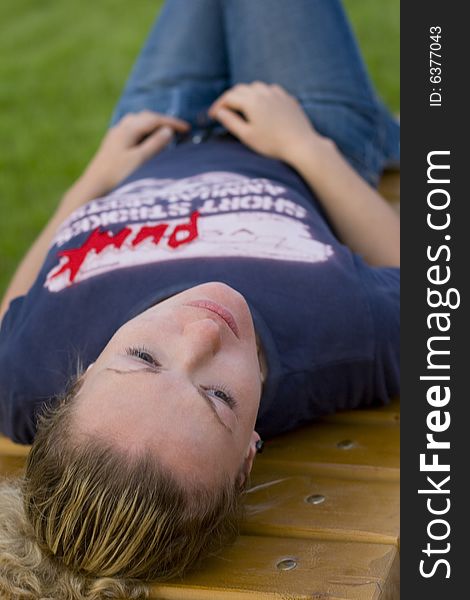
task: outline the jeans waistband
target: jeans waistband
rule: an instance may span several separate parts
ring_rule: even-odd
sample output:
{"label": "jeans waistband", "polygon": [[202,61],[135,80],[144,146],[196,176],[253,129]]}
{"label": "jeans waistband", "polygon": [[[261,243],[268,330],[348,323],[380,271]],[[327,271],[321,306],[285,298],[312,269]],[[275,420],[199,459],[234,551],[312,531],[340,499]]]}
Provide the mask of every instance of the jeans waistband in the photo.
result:
{"label": "jeans waistband", "polygon": [[229,137],[233,137],[231,133],[226,130],[226,128],[219,124],[213,124],[215,125],[200,127],[194,127],[188,132],[183,134],[177,133],[173,141],[172,145],[177,145],[189,143],[198,144],[206,141],[210,139],[213,139]]}

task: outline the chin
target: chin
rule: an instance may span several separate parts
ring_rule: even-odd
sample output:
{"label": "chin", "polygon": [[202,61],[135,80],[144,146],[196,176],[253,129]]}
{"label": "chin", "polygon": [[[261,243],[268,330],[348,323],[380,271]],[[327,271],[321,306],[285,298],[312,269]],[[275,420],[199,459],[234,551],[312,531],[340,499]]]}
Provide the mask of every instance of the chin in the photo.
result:
{"label": "chin", "polygon": [[225,283],[218,281],[214,281],[212,282],[208,282],[192,288],[194,290],[203,291],[209,294],[213,293],[217,297],[221,299],[224,297],[241,299],[245,302],[244,296],[238,291],[234,288]]}

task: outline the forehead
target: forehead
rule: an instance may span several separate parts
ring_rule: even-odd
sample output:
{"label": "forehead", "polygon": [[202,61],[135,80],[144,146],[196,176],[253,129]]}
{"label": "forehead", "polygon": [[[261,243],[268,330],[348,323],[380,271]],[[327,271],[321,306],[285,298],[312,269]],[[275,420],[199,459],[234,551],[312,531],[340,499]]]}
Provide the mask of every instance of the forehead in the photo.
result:
{"label": "forehead", "polygon": [[156,455],[170,466],[188,476],[192,473],[207,479],[210,474],[232,471],[235,467],[234,455],[236,451],[233,436],[222,427],[204,401],[190,384],[183,386],[164,377],[154,376],[158,383],[153,381],[150,374],[137,373],[125,376],[105,369],[97,375],[86,380],[77,399],[79,426],[82,431],[106,437],[128,452],[138,451],[145,447],[154,449]]}

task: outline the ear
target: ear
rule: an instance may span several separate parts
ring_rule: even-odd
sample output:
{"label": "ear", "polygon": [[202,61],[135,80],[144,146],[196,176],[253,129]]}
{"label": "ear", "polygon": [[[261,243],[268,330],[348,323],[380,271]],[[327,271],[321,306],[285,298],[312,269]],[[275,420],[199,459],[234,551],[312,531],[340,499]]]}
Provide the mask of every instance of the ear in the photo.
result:
{"label": "ear", "polygon": [[250,443],[247,450],[245,455],[242,469],[240,475],[239,482],[242,486],[245,482],[252,469],[254,459],[257,453],[256,447],[256,443],[261,439],[259,434],[255,431],[253,431],[251,436]]}

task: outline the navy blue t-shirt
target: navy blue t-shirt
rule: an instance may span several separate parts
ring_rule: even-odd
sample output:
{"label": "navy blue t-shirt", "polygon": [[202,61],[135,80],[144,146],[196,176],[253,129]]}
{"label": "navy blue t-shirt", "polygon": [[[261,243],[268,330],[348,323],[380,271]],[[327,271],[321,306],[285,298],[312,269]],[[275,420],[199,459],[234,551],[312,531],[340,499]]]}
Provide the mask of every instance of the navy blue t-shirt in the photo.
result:
{"label": "navy blue t-shirt", "polygon": [[288,431],[335,410],[382,403],[399,392],[399,268],[372,268],[337,240],[319,204],[299,175],[284,163],[261,156],[233,139],[213,139],[199,145],[181,144],[154,157],[107,196],[91,201],[76,211],[59,227],[38,277],[28,293],[13,300],[3,320],[0,333],[0,431],[18,443],[31,443],[34,439],[37,413],[43,403],[61,395],[76,370],[78,356],[85,367],[96,359],[116,330],[130,319],[162,299],[190,287],[211,281],[223,281],[243,294],[249,305],[267,357],[268,370],[255,429],[265,438]]}

